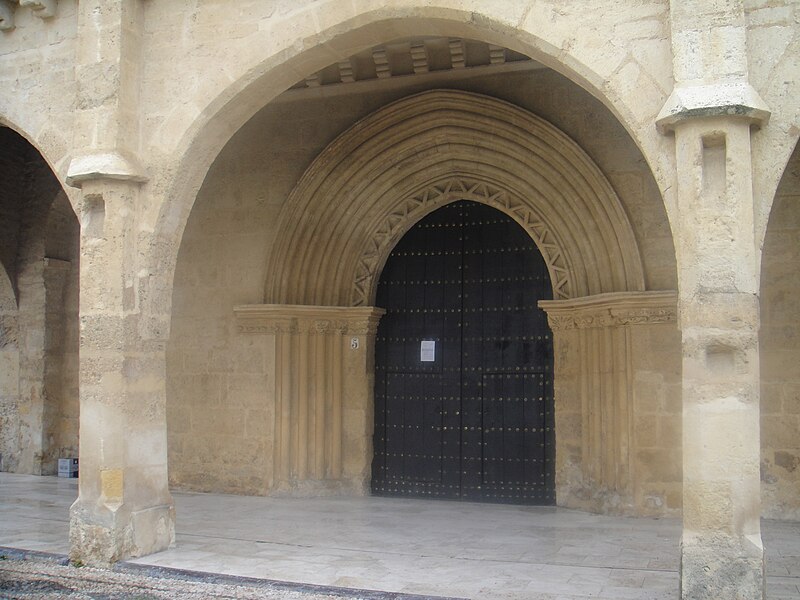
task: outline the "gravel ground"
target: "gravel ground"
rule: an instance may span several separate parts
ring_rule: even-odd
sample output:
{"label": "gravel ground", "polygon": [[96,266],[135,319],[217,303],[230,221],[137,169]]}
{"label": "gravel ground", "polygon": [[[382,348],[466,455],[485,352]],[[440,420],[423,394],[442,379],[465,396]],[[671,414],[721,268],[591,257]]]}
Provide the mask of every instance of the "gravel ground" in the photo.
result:
{"label": "gravel ground", "polygon": [[391,593],[329,588],[167,569],[119,564],[112,570],[69,566],[64,556],[2,549],[0,553],[0,600],[10,600],[39,598],[77,600],[200,600],[210,598],[292,600],[423,600],[427,597]]}

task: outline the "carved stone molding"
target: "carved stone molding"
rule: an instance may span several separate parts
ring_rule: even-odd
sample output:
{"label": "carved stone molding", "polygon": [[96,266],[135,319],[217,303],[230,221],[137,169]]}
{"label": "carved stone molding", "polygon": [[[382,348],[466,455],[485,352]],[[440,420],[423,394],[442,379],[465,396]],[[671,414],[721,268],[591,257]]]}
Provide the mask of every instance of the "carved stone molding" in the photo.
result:
{"label": "carved stone molding", "polygon": [[550,326],[554,331],[563,330],[631,325],[667,323],[675,323],[677,319],[677,293],[673,291],[654,291],[650,292],[626,292],[602,294],[569,300],[540,301],[539,306],[547,313]]}
{"label": "carved stone molding", "polygon": [[673,131],[680,124],[694,119],[711,117],[747,120],[759,128],[767,125],[770,115],[769,108],[752,85],[745,81],[736,82],[714,83],[703,85],[676,86],[657,118],[656,123],[658,130],[663,134]]}
{"label": "carved stone molding", "polygon": [[296,334],[301,333],[316,335],[335,334],[374,335],[381,317],[385,311],[371,307],[344,307],[270,304],[242,305],[233,307],[239,333],[271,334],[284,333]]}
{"label": "carved stone molding", "polygon": [[496,208],[512,216],[527,231],[538,247],[548,267],[555,297],[561,299],[571,298],[572,294],[570,279],[570,270],[558,239],[547,224],[543,222],[532,208],[505,190],[475,179],[454,177],[433,184],[407,198],[397,209],[387,216],[383,223],[377,230],[358,262],[351,301],[353,306],[367,305],[371,299],[371,286],[377,276],[383,260],[404,232],[428,213],[451,202],[459,200],[473,200]]}
{"label": "carved stone molding", "polygon": [[644,276],[638,246],[622,203],[598,167],[574,141],[542,119],[506,102],[472,93],[450,90],[434,90],[399,100],[364,118],[331,142],[306,170],[282,209],[265,282],[265,301],[273,303],[342,306],[369,306],[374,302],[377,280],[392,247],[414,223],[439,206],[464,198],[486,203],[508,214],[530,233],[548,264],[556,300],[611,292],[644,290]]}
{"label": "carved stone molding", "polygon": [[320,71],[314,73],[292,87],[290,93],[309,88],[339,86],[343,84],[363,83],[435,73],[439,75],[456,70],[480,70],[491,69],[495,72],[504,65],[532,68],[542,68],[540,64],[526,56],[503,47],[472,39],[434,37],[417,38],[412,42],[400,41],[370,48],[359,53],[342,59]]}
{"label": "carved stone molding", "polygon": [[[584,510],[635,514],[640,508],[637,504],[637,475],[639,471],[635,427],[637,423],[637,394],[645,394],[635,384],[641,372],[651,372],[653,367],[642,361],[650,354],[641,350],[667,338],[676,326],[677,293],[673,291],[607,293],[566,300],[539,301],[539,306],[547,312],[556,350],[554,368],[555,404],[557,466],[556,471],[557,494],[567,506]],[[640,330],[632,326],[664,324],[657,332]]]}
{"label": "carved stone molding", "polygon": [[385,311],[371,307],[272,305],[238,305],[234,309],[239,333],[274,334],[275,338],[262,341],[274,348],[274,400],[275,420],[273,458],[274,477],[273,488],[281,493],[291,493],[304,488],[317,489],[335,484],[358,490],[363,488],[363,478],[372,455],[352,455],[352,435],[354,426],[365,435],[372,423],[367,421],[369,399],[372,392],[365,366],[370,363],[378,321]]}

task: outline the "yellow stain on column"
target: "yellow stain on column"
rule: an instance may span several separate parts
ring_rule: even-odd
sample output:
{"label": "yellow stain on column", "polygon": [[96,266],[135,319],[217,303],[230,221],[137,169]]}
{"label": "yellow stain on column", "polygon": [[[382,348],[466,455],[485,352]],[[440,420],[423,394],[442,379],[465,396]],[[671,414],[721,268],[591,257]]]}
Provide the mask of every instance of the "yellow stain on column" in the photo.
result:
{"label": "yellow stain on column", "polygon": [[100,474],[101,476],[101,492],[107,502],[122,502],[123,498],[123,469],[103,469]]}

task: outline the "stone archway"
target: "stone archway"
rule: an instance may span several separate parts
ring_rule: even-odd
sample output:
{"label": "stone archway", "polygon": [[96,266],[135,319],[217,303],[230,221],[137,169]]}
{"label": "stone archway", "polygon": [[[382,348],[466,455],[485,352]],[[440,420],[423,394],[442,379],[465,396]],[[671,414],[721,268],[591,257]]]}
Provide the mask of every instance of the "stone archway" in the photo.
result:
{"label": "stone archway", "polygon": [[[156,205],[153,243],[149,246],[150,289],[142,309],[152,316],[146,322],[158,336],[168,331],[177,253],[191,209],[208,169],[232,135],[262,108],[289,87],[320,68],[389,39],[423,34],[472,38],[503,45],[534,58],[590,91],[616,119],[615,123],[627,130],[642,156],[642,164],[652,165],[653,189],[670,190],[669,169],[658,169],[663,141],[647,124],[663,105],[662,92],[652,86],[653,81],[639,77],[638,84],[648,89],[646,102],[629,103],[630,71],[607,70],[611,63],[595,63],[595,49],[574,53],[569,27],[555,36],[565,35],[562,44],[551,45],[553,30],[541,31],[537,20],[515,26],[502,16],[450,9],[443,5],[416,6],[412,3],[377,9],[356,4],[341,13],[331,12],[331,20],[317,24],[302,47],[269,49],[284,38],[275,38],[255,52],[250,38],[244,72],[215,83],[212,76],[204,82],[206,89],[195,96],[195,112],[175,112],[161,130],[171,132],[164,148],[174,162],[155,172],[152,187],[173,200]],[[352,275],[349,286],[327,288],[338,298],[310,300],[305,289],[294,296],[303,300],[276,299],[268,289],[264,296],[253,294],[237,300],[279,302],[280,308],[270,308],[270,324],[259,321],[250,309],[238,310],[240,331],[287,333],[291,337],[308,324],[316,331],[347,330],[346,326],[338,327],[333,319],[341,310],[314,321],[305,307],[301,312],[287,311],[289,306],[310,305],[342,308],[355,304],[367,308],[374,278],[370,273],[378,272],[385,256],[376,258],[368,249],[360,266],[367,269],[356,274],[357,264],[336,264],[335,269],[347,269],[350,275],[330,275],[342,284]],[[574,291],[570,285],[561,287],[561,299],[604,290],[645,289],[640,277],[634,276],[635,266],[614,260],[609,270],[598,264],[574,279],[595,291]],[[462,169],[454,162],[446,173],[420,183],[420,189],[405,189],[411,196],[452,176],[468,178],[477,174],[467,165]],[[306,359],[295,363],[301,371],[310,369],[316,359],[309,355],[310,341],[306,345],[290,346],[293,358],[305,352]],[[507,178],[504,173],[481,172],[478,181],[490,187]],[[260,471],[267,474],[254,485],[245,489],[268,490],[273,475],[270,465]],[[308,378],[286,373],[293,394],[300,394]],[[587,252],[587,246],[576,243],[585,259],[606,258],[610,251]],[[647,69],[622,54],[617,58],[643,76]],[[566,258],[553,255],[552,269],[571,268]],[[292,15],[291,24],[299,32],[312,21]],[[613,228],[605,230],[606,237],[587,234],[580,239],[615,239]],[[595,27],[580,39],[582,44],[599,32]],[[585,20],[585,13],[562,20],[562,25],[574,17],[578,23]],[[370,330],[360,315],[358,330]],[[580,230],[580,222],[559,230]],[[566,284],[565,271],[553,279]],[[625,275],[617,281],[608,274],[621,272]],[[308,407],[297,409],[297,416],[307,413]],[[310,274],[302,280],[308,282],[319,278]],[[619,258],[638,255],[638,251],[623,254]],[[359,248],[348,256],[362,256]],[[569,249],[568,241],[560,240],[564,249]],[[279,389],[284,383],[276,378],[275,386]],[[279,371],[277,364],[271,366],[274,375]],[[554,229],[546,222],[548,236]],[[363,403],[364,411],[370,410],[368,401]],[[273,456],[286,456],[284,449]],[[280,437],[276,425],[273,438]],[[277,311],[289,318],[280,320]],[[290,472],[289,463],[280,468]],[[403,232],[392,229],[392,236]],[[600,274],[609,281],[600,281]],[[256,395],[250,388],[246,393]]]}
{"label": "stone archway", "polygon": [[0,276],[0,375],[0,451],[3,470],[37,474],[56,474],[58,458],[76,457],[78,448],[78,330],[79,224],[66,194],[44,157],[25,137],[10,128],[0,127],[0,146],[10,150],[0,163],[0,171],[6,186],[0,194],[0,258],[3,272]]}
{"label": "stone archway", "polygon": [[[558,504],[600,511],[661,514],[680,505],[680,473],[648,464],[656,454],[641,453],[633,425],[644,394],[633,384],[638,377],[660,377],[663,366],[648,363],[648,352],[660,346],[671,347],[676,341],[674,292],[646,292],[639,250],[624,209],[604,175],[575,142],[543,120],[506,102],[469,92],[435,90],[393,102],[361,120],[330,143],[305,172],[281,210],[267,268],[264,297],[268,304],[236,307],[239,332],[270,334],[267,353],[275,357],[273,376],[275,411],[274,489],[294,493],[336,489],[363,492],[367,489],[371,457],[373,340],[381,309],[373,308],[377,278],[392,247],[411,226],[440,206],[463,198],[496,207],[517,221],[537,244],[550,273],[555,300],[540,303],[548,313],[556,344],[556,483]],[[658,485],[636,483],[651,466]],[[678,418],[656,412],[645,418],[654,422]],[[675,445],[661,463],[675,464]],[[679,377],[670,362],[667,381]]]}
{"label": "stone archway", "polygon": [[[597,19],[588,19],[584,8],[560,16],[558,29],[541,25],[547,20],[521,18],[527,11],[521,6],[477,10],[457,0],[434,3],[410,2],[378,8],[369,3],[331,0],[325,3],[323,22],[300,10],[286,18],[285,28],[306,40],[303,45],[284,46],[284,35],[264,39],[265,44],[254,44],[250,37],[237,55],[242,58],[232,81],[231,72],[209,73],[193,101],[193,111],[173,111],[162,129],[171,133],[157,141],[164,146],[165,161],[174,165],[155,174],[152,187],[165,190],[162,197],[172,199],[159,205],[154,228],[155,236],[150,263],[155,285],[146,303],[162,333],[168,328],[173,279],[179,244],[195,198],[210,167],[226,143],[254,114],[294,83],[321,68],[381,42],[411,35],[437,35],[485,40],[518,51],[565,75],[599,99],[626,129],[652,167],[659,186],[668,196],[673,184],[668,175],[670,171],[659,166],[665,141],[649,125],[663,104],[666,93],[661,89],[662,67],[649,74],[647,65],[637,60],[631,49],[616,48],[613,55],[598,61],[596,49],[608,39],[604,27],[597,27]],[[629,82],[633,75],[641,89],[633,103]],[[598,9],[597,18],[611,25],[617,17]],[[669,61],[668,52],[664,52],[663,60]],[[575,39],[576,27],[582,34]],[[509,17],[517,12],[519,19]]]}
{"label": "stone archway", "polygon": [[621,203],[602,173],[577,144],[542,119],[500,100],[465,92],[439,90],[424,93],[393,103],[364,119],[333,141],[309,168],[289,198],[281,216],[265,288],[265,299],[270,303],[367,306],[374,300],[375,279],[395,242],[421,217],[453,199],[476,199],[508,213],[530,233],[546,260],[554,287],[554,297],[562,299],[611,292],[644,290],[643,272],[637,244]]}

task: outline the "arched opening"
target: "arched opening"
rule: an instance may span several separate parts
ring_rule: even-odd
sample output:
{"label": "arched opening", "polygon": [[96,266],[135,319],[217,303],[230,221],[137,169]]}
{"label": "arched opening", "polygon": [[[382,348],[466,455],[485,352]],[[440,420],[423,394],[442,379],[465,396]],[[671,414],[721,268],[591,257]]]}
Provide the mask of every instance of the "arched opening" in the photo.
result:
{"label": "arched opening", "polygon": [[0,175],[5,183],[0,194],[0,258],[7,274],[9,288],[0,300],[0,406],[0,450],[1,470],[37,474],[56,474],[58,458],[78,457],[78,319],[79,225],[66,194],[41,155],[21,136],[10,128],[0,126]]}
{"label": "arched opening", "polygon": [[[269,103],[275,100],[287,89],[307,79],[310,86],[327,83],[338,74],[341,64],[347,81],[357,82],[359,68],[364,66],[376,78],[393,77],[399,62],[424,72],[440,71],[443,63],[435,58],[417,66],[409,53],[398,61],[392,60],[390,47],[418,48],[433,40],[452,54],[455,69],[474,66],[464,42],[476,41],[484,47],[477,51],[493,63],[506,61],[506,54],[514,53],[532,58],[561,79],[568,79],[598,99],[598,106],[624,127],[649,158],[657,156],[657,150],[648,153],[661,138],[648,135],[651,128],[637,126],[657,114],[664,102],[658,81],[669,76],[665,73],[640,73],[637,83],[650,93],[638,95],[639,102],[632,102],[628,80],[620,70],[626,62],[639,73],[642,67],[623,52],[610,61],[594,64],[595,48],[606,41],[601,30],[585,29],[581,38],[583,52],[575,52],[576,41],[565,20],[557,31],[533,20],[515,25],[509,13],[527,14],[528,10],[521,6],[481,10],[422,3],[376,7],[370,3],[346,2],[335,10],[329,2],[324,24],[301,10],[287,18],[287,28],[306,40],[302,45],[276,46],[265,60],[260,49],[244,48],[243,74],[231,83],[229,73],[210,73],[206,85],[220,87],[200,95],[210,100],[197,114],[185,111],[173,111],[166,129],[186,131],[178,143],[175,155],[183,158],[175,170],[181,174],[168,197],[181,200],[165,204],[159,222],[159,234],[166,240],[181,235],[195,198],[209,168],[232,136]],[[285,37],[273,36],[279,45]],[[380,53],[376,60],[371,55],[375,49]]]}
{"label": "arched opening", "polygon": [[555,503],[553,372],[552,340],[545,313],[538,306],[538,301],[552,299],[553,291],[546,263],[532,238],[512,218],[487,205],[460,200],[435,210],[412,227],[392,250],[379,278],[376,305],[386,311],[377,330],[376,351],[374,452],[371,486],[372,494],[546,505]]}
{"label": "arched opening", "polygon": [[800,358],[800,214],[800,148],[796,147],[786,168],[777,191],[768,226],[762,255],[760,356],[761,370],[761,444],[762,514],[767,518],[800,520],[800,377],[795,366]]}
{"label": "arched opening", "polygon": [[267,302],[364,306],[373,302],[378,269],[401,234],[421,215],[455,198],[479,199],[506,211],[531,233],[546,260],[558,299],[608,292],[643,290],[645,284],[639,248],[623,206],[602,172],[575,142],[547,122],[515,106],[489,97],[455,90],[435,90],[401,99],[376,111],[339,136],[313,161],[287,199],[271,254],[265,293]]}
{"label": "arched opening", "polygon": [[[679,407],[666,401],[678,376],[674,360],[645,362],[633,353],[676,343],[671,295],[656,292],[675,288],[675,263],[668,223],[658,188],[639,151],[622,126],[600,102],[561,75],[525,57],[516,64],[492,63],[490,45],[481,41],[487,64],[414,73],[411,52],[421,41],[411,38],[392,41],[409,56],[409,75],[348,81],[347,65],[336,63],[303,79],[266,106],[232,137],[209,171],[186,225],[176,269],[170,342],[167,349],[167,405],[171,484],[189,489],[262,494],[359,494],[369,491],[373,424],[372,341],[378,276],[392,248],[415,223],[442,206],[465,198],[500,210],[522,227],[544,258],[556,299],[581,305],[554,304],[547,311],[563,326],[562,343],[571,344],[556,391],[555,425],[565,432],[554,470],[559,503],[602,511],[668,513],[680,505],[680,473],[672,467],[679,452]],[[574,361],[581,348],[605,348],[602,360]],[[661,433],[634,439],[634,422],[652,427]],[[445,52],[452,67],[449,38],[424,43]],[[617,329],[580,330],[564,324],[569,320]],[[581,396],[583,390],[605,390],[590,400]],[[381,56],[384,44],[372,49],[370,60]],[[614,436],[601,435],[610,426]]]}

